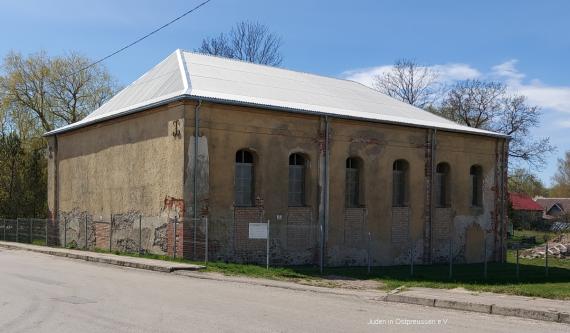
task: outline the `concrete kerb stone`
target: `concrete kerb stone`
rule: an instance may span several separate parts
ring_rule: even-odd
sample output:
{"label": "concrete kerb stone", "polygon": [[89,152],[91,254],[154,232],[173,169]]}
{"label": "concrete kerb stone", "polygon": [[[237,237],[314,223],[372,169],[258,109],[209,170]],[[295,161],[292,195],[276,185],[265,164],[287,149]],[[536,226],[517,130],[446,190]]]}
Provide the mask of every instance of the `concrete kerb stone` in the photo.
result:
{"label": "concrete kerb stone", "polygon": [[197,271],[205,268],[205,266],[179,263],[173,263],[143,258],[123,257],[111,254],[103,254],[90,252],[78,253],[74,250],[60,249],[52,249],[40,246],[25,244],[16,244],[0,242],[0,246],[5,248],[12,249],[23,250],[50,255],[99,263],[108,264],[132,268],[142,269],[168,273],[180,270]]}
{"label": "concrete kerb stone", "polygon": [[434,307],[453,309],[466,311],[486,313],[491,314],[492,305],[467,302],[451,300],[435,299]]}
{"label": "concrete kerb stone", "polygon": [[559,318],[565,314],[553,311],[546,311],[515,308],[493,305],[492,308],[492,314],[517,317],[526,318],[544,321],[561,322]]}
{"label": "concrete kerb stone", "polygon": [[419,297],[404,295],[396,293],[392,293],[394,294],[389,294],[385,297],[385,301],[391,302],[404,303],[420,305],[427,306],[435,306],[436,299],[431,298]]}
{"label": "concrete kerb stone", "polygon": [[538,310],[505,306],[501,306],[494,304],[490,304],[435,298],[423,296],[409,295],[402,294],[406,291],[394,290],[387,294],[384,300],[388,302],[393,302],[413,304],[465,311],[517,317],[544,321],[557,322],[570,324],[570,314],[551,310],[549,311]]}

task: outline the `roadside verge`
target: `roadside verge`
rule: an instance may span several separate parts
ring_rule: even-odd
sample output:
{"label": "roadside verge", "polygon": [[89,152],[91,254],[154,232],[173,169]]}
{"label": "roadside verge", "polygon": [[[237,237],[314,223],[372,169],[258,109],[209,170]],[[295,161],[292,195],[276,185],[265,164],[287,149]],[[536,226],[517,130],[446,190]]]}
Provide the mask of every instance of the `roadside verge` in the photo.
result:
{"label": "roadside verge", "polygon": [[57,256],[94,262],[133,268],[149,270],[168,273],[181,270],[195,271],[206,268],[205,266],[151,259],[122,256],[112,254],[92,252],[59,248],[53,248],[28,244],[5,242],[0,242],[0,247],[11,249],[23,250]]}

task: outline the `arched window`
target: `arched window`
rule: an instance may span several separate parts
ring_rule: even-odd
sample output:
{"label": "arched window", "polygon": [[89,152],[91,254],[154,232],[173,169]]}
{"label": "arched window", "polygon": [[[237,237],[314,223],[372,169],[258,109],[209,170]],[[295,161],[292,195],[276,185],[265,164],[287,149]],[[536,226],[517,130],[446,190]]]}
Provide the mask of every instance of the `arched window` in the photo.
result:
{"label": "arched window", "polygon": [[240,150],[236,153],[235,168],[235,202],[236,206],[253,206],[254,198],[254,161],[252,153],[246,150]]}
{"label": "arched window", "polygon": [[436,168],[435,181],[434,187],[435,189],[435,201],[436,207],[449,207],[449,175],[450,169],[449,164],[445,163],[439,163]]}
{"label": "arched window", "polygon": [[393,207],[404,207],[408,205],[408,175],[409,165],[407,161],[403,160],[396,160],[393,164]]}
{"label": "arched window", "polygon": [[482,207],[482,170],[481,166],[474,165],[470,168],[471,188],[471,206],[476,207]]}
{"label": "arched window", "polygon": [[346,187],[345,191],[346,205],[348,207],[359,207],[360,201],[359,195],[360,191],[360,171],[361,167],[359,159],[355,158],[348,158],[346,161]]}
{"label": "arched window", "polygon": [[289,181],[288,200],[289,206],[293,207],[298,206],[305,206],[305,178],[306,160],[302,155],[298,154],[291,154],[289,157]]}

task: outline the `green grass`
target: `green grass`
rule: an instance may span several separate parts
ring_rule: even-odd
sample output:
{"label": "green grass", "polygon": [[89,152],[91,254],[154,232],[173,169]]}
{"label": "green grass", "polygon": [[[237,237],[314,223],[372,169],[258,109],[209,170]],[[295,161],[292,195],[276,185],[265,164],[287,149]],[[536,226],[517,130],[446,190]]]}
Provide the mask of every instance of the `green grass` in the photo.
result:
{"label": "green grass", "polygon": [[553,232],[547,231],[525,230],[514,230],[513,235],[509,240],[509,243],[518,243],[522,241],[526,238],[535,237],[536,243],[535,245],[539,245],[545,243],[545,235],[549,239],[555,238],[558,234]]}
{"label": "green grass", "polygon": [[[487,280],[483,275],[483,264],[459,264],[453,265],[453,278],[449,279],[449,264],[425,265],[414,265],[414,276],[410,277],[410,266],[400,266],[374,267],[369,275],[366,267],[350,267],[326,268],[322,275],[316,266],[308,266],[272,267],[268,270],[263,266],[248,264],[236,264],[217,262],[208,262],[206,272],[217,272],[229,275],[292,281],[307,280],[326,281],[327,277],[332,275],[365,280],[371,279],[381,282],[384,289],[391,290],[400,287],[420,287],[449,289],[461,287],[472,291],[504,293],[508,294],[570,300],[570,259],[549,258],[549,276],[545,275],[544,259],[520,259],[520,277],[518,282],[516,276],[516,260],[514,251],[508,251],[507,263],[489,263],[487,269]],[[164,255],[145,254],[141,255],[114,252],[115,254],[154,259],[199,264],[204,264],[179,258],[175,259]],[[109,252],[104,250],[97,250],[101,252]]]}

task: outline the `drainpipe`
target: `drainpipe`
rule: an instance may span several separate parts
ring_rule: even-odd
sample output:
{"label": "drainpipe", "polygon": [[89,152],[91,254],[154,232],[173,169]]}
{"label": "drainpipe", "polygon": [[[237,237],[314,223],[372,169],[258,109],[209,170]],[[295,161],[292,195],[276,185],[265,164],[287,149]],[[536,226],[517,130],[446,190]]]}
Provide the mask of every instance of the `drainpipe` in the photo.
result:
{"label": "drainpipe", "polygon": [[431,160],[430,191],[430,213],[429,236],[429,249],[428,258],[430,265],[432,260],[433,240],[433,230],[435,203],[434,192],[435,194],[434,186],[435,182],[436,162],[436,156],[437,134],[437,128],[433,128],[431,132]]}
{"label": "drainpipe", "polygon": [[318,208],[320,236],[320,251],[319,266],[322,274],[325,262],[326,238],[326,228],[329,222],[329,183],[330,137],[329,116],[322,116],[320,120],[319,129],[319,135],[324,134],[324,141],[320,147],[319,158],[319,203]]}
{"label": "drainpipe", "polygon": [[198,153],[199,127],[199,114],[200,108],[202,104],[202,100],[198,100],[198,103],[195,108],[195,136],[194,143],[193,166],[193,232],[194,236],[193,241],[193,258],[196,254],[196,237],[195,239],[196,231],[196,221],[198,217],[197,206],[198,208],[198,200],[197,196],[198,192],[197,182],[198,178],[197,172],[198,162]]}
{"label": "drainpipe", "polygon": [[[54,176],[54,180],[53,178],[54,184],[53,193],[54,197],[53,200],[53,210],[52,230],[54,229],[58,232],[55,245],[59,244],[59,231],[57,227],[59,226],[58,220],[59,204],[59,178],[58,155],[58,140],[57,135],[53,135],[53,156]],[[46,241],[46,246],[50,245]],[[46,237],[49,241],[49,236],[48,238],[46,234]]]}

